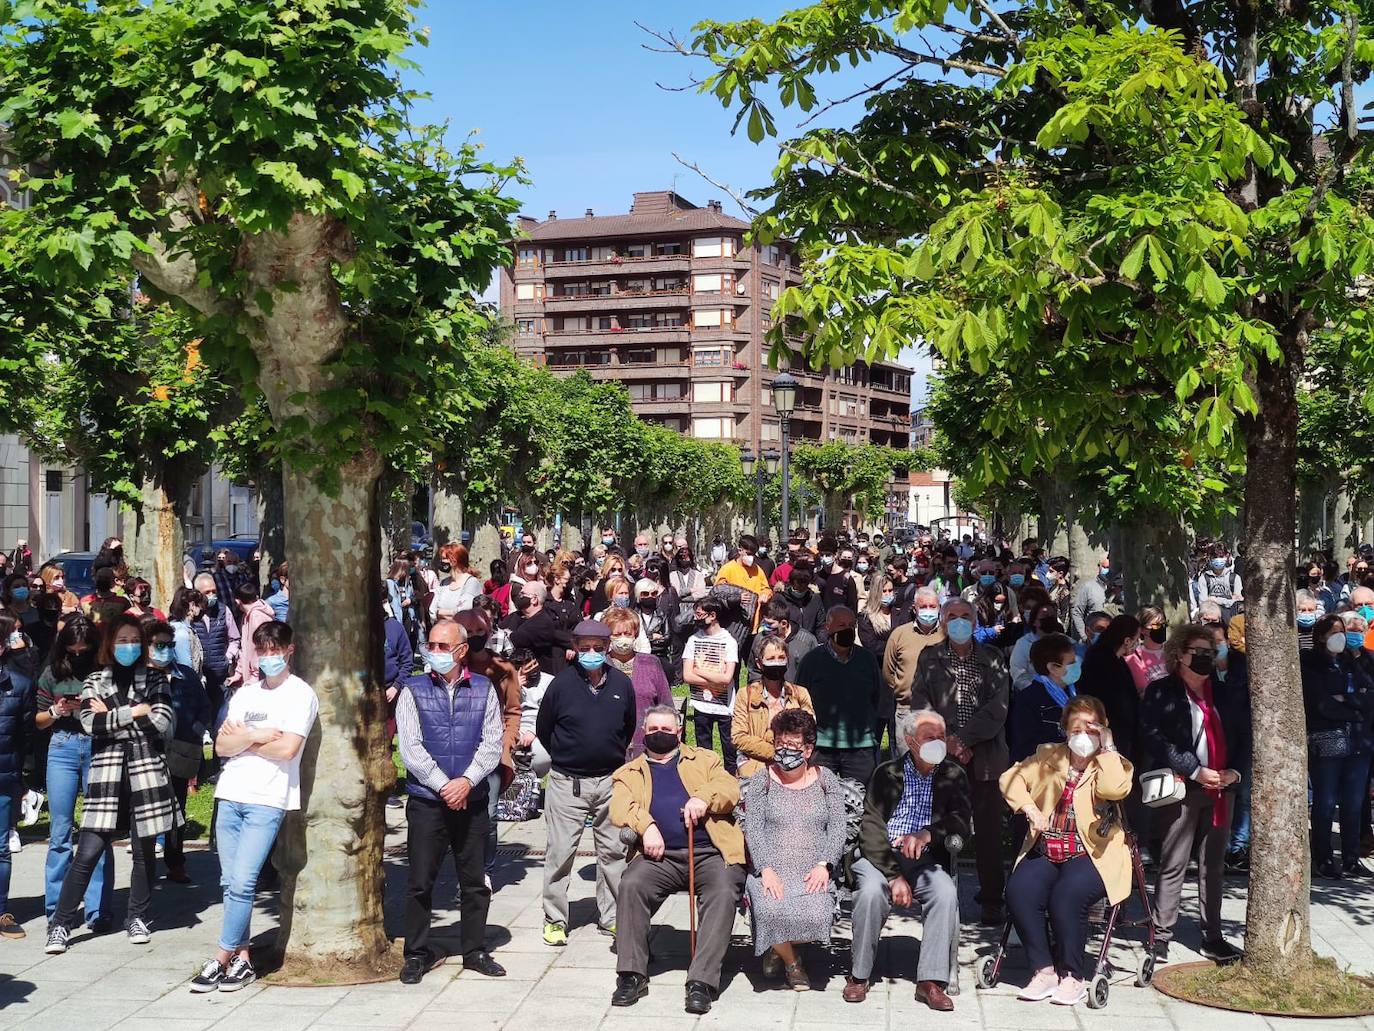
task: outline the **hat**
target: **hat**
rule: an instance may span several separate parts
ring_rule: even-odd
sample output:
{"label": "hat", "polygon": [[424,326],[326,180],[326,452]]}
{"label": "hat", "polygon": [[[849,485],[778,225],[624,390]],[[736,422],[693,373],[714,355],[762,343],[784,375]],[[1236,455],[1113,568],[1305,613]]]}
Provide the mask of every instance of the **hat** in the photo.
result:
{"label": "hat", "polygon": [[611,635],[608,627],[602,622],[591,619],[583,619],[577,624],[572,635],[575,638],[589,638],[605,640],[609,641]]}

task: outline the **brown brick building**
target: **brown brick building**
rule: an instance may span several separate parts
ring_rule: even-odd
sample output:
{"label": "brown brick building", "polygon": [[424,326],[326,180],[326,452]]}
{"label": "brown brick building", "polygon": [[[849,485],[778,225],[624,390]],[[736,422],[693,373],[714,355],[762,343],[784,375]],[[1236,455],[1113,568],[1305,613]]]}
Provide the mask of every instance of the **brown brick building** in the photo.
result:
{"label": "brown brick building", "polygon": [[[515,349],[559,374],[585,368],[593,377],[624,382],[640,417],[701,439],[730,441],[762,451],[779,446],[780,430],[769,391],[771,380],[766,339],[772,304],[782,289],[799,281],[800,274],[786,245],[750,246],[743,241],[748,224],[723,213],[718,201],[699,208],[671,191],[636,193],[629,214],[567,218],[521,219],[526,238],[514,242],[515,264],[501,273],[500,306],[516,325]],[[837,370],[791,370],[801,383],[792,429],[793,440],[867,442],[901,448],[909,447],[911,370],[897,364],[860,364]]]}

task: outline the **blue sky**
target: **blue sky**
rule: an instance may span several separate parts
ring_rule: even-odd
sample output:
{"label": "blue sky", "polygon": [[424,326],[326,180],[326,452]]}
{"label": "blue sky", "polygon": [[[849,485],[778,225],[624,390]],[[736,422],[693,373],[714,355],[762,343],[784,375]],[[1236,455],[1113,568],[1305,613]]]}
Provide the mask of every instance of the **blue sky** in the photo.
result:
{"label": "blue sky", "polygon": [[[564,216],[580,216],[589,206],[599,213],[626,212],[635,191],[673,188],[696,203],[719,198],[733,215],[741,213],[728,196],[673,160],[674,151],[741,193],[766,183],[777,154],[775,143],[752,144],[744,133],[729,135],[733,115],[707,94],[665,91],[657,85],[683,86],[706,68],[683,57],[647,51],[643,44],[660,46],[634,22],[689,38],[691,25],[701,19],[770,18],[797,4],[766,0],[662,0],[654,5],[626,0],[509,0],[503,5],[467,0],[430,0],[419,21],[431,30],[430,46],[413,54],[423,70],[411,83],[433,94],[432,103],[418,113],[428,121],[448,121],[455,137],[476,130],[494,162],[522,156],[532,182],[515,190],[526,213],[541,219],[552,209]],[[885,74],[867,67],[834,76],[820,92],[822,97],[844,96]],[[779,115],[779,128],[785,135],[801,116]],[[834,111],[836,119],[854,119],[856,105]],[[902,359],[914,365],[914,352]]]}

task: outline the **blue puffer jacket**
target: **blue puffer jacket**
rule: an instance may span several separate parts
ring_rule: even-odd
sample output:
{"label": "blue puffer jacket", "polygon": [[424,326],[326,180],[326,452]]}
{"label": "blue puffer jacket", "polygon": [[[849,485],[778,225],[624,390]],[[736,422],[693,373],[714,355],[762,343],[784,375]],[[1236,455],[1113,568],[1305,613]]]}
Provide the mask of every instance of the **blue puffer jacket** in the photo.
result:
{"label": "blue puffer jacket", "polygon": [[34,690],[30,681],[13,678],[0,666],[0,791],[13,791],[21,785],[24,756],[28,743],[27,728],[32,725],[34,714]]}

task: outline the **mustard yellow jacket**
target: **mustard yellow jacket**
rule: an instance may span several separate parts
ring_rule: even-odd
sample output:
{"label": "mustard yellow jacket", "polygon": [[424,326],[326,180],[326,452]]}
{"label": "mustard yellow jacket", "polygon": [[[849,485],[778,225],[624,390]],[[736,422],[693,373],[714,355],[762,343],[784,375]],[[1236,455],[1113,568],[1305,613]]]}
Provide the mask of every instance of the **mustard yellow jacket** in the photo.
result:
{"label": "mustard yellow jacket", "polygon": [[[738,776],[743,779],[749,779],[774,757],[773,735],[770,728],[771,718],[764,697],[763,682],[754,682],[745,690],[737,693],[731,725],[731,740],[741,755],[738,765]],[[782,694],[784,709],[801,708],[814,717],[815,711],[808,691],[799,685],[785,683]]]}
{"label": "mustard yellow jacket", "polygon": [[[679,751],[678,771],[689,797],[701,798],[707,805],[705,829],[711,841],[727,863],[742,864],[746,861],[743,832],[733,821],[733,812],[740,799],[738,780],[725,770],[722,758],[713,751],[683,744]],[[651,814],[652,782],[647,756],[641,755],[615,771],[609,813],[612,824],[633,828],[641,837],[654,821]]]}
{"label": "mustard yellow jacket", "polygon": [[[1101,833],[1097,807],[1103,803],[1114,803],[1126,798],[1132,786],[1133,766],[1117,752],[1099,752],[1085,770],[1074,791],[1074,810],[1079,835],[1105,885],[1109,902],[1115,904],[1130,895],[1132,872],[1130,854],[1121,822],[1113,816],[1106,834]],[[1042,744],[1035,753],[1002,774],[999,785],[1005,800],[1014,812],[1032,803],[1047,818],[1051,816],[1064,790],[1070,766],[1069,751],[1066,744]],[[1035,844],[1038,833],[1031,827],[1018,856],[1018,864]]]}

